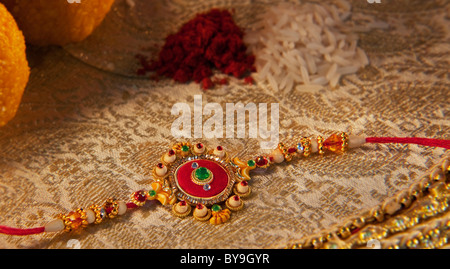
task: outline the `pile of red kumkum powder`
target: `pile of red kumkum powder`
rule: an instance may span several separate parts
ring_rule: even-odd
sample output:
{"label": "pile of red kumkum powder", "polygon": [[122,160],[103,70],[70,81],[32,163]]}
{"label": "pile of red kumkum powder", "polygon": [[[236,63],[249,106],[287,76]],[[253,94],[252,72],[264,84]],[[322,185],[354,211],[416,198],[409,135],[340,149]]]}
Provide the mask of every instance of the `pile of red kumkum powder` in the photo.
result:
{"label": "pile of red kumkum powder", "polygon": [[243,41],[243,31],[235,24],[230,12],[226,10],[212,9],[207,13],[195,15],[197,16],[185,24],[181,28],[177,33],[169,35],[162,49],[159,54],[158,60],[149,61],[143,56],[137,56],[142,66],[137,73],[144,76],[147,72],[155,72],[156,77],[161,76],[169,77],[178,82],[183,83],[193,81],[200,84],[204,90],[212,88],[216,84],[224,84],[228,83],[228,79],[212,79],[214,68],[227,75],[231,75],[237,78],[244,78],[245,83],[252,84],[254,79],[249,74],[256,71],[254,65],[255,57],[246,53],[247,48]]}

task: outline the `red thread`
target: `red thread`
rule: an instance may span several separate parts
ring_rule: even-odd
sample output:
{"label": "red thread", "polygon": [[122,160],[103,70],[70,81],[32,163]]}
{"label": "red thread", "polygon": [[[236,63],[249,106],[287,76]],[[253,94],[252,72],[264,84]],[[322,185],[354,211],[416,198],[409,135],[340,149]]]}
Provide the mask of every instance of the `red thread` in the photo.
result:
{"label": "red thread", "polygon": [[425,138],[405,137],[370,137],[366,138],[366,143],[393,143],[410,144],[414,144],[433,147],[438,147],[443,148],[450,149],[450,140],[433,139],[429,138]]}
{"label": "red thread", "polygon": [[130,202],[126,204],[128,209],[130,209],[138,207],[137,205],[131,202]]}
{"label": "red thread", "polygon": [[[136,71],[139,75],[143,75],[147,72],[156,72],[156,76],[165,76],[182,83],[193,81],[200,84],[204,90],[214,87],[215,82],[209,78],[213,75],[213,69],[219,70],[225,74],[240,78],[249,75],[247,73],[257,71],[254,66],[255,56],[246,54],[247,48],[243,41],[243,32],[235,23],[230,12],[226,10],[212,9],[208,13],[200,14],[182,26],[178,32],[167,37],[164,45],[161,50],[157,61],[148,61],[144,56],[140,55],[136,56],[142,67]],[[249,83],[250,78],[245,82]]]}
{"label": "red thread", "polygon": [[45,227],[44,226],[42,227],[25,229],[15,228],[4,226],[0,226],[0,233],[10,235],[28,235],[37,234],[41,233],[45,231]]}
{"label": "red thread", "polygon": [[[21,236],[22,235],[26,235],[39,234],[45,232],[45,226],[34,228],[23,229],[19,228],[15,228],[6,226],[1,226],[0,224],[0,234],[13,235],[17,235]],[[136,208],[138,206],[133,203],[130,202],[126,204],[128,209]]]}

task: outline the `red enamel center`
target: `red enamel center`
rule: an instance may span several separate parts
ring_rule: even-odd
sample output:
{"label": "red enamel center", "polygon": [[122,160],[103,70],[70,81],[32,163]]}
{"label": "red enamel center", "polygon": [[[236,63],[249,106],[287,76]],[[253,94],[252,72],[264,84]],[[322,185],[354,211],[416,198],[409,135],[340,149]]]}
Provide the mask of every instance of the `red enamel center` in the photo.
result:
{"label": "red enamel center", "polygon": [[[182,191],[189,195],[202,198],[209,198],[218,195],[224,191],[227,187],[230,179],[224,167],[213,161],[207,160],[198,159],[196,160],[188,161],[179,167],[176,172],[175,177],[179,187]],[[214,178],[210,184],[210,190],[205,190],[202,186],[197,184],[192,181],[191,176],[192,172],[195,168],[191,167],[194,162],[198,163],[198,167],[204,167],[208,169],[212,172]]]}

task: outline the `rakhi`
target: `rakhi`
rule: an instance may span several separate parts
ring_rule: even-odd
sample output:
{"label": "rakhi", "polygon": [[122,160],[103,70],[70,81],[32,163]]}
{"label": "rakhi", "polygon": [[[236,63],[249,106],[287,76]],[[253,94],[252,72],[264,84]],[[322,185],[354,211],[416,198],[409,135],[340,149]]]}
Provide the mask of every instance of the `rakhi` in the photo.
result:
{"label": "rakhi", "polygon": [[227,222],[231,216],[231,212],[243,209],[244,205],[244,199],[250,195],[252,190],[249,184],[252,170],[267,168],[272,165],[291,161],[295,158],[306,158],[313,154],[323,155],[327,152],[344,153],[349,149],[359,147],[367,143],[392,143],[413,144],[450,149],[450,140],[423,138],[373,137],[351,136],[344,132],[338,132],[325,139],[321,135],[314,138],[303,137],[288,146],[281,142],[270,154],[260,155],[247,160],[242,160],[237,157],[233,157],[221,146],[209,149],[202,143],[181,142],[174,145],[160,157],[160,162],[153,167],[150,188],[132,193],[128,201],[109,198],[101,205],[95,204],[85,208],[79,208],[66,214],[60,214],[53,220],[41,227],[24,229],[0,226],[0,233],[11,235],[26,235],[64,231],[69,232],[81,229],[90,224],[100,224],[107,218],[111,219],[123,215],[131,209],[143,206],[147,201],[156,200],[163,205],[172,206],[172,212],[176,217],[184,218],[192,215],[195,220],[208,222],[215,225]]}

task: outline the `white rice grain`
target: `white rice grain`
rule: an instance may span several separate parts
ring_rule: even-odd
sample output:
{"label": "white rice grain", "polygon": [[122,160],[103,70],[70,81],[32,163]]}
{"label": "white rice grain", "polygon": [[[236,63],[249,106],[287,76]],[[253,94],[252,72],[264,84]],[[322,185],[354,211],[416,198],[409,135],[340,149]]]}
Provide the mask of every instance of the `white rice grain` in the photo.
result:
{"label": "white rice grain", "polygon": [[361,65],[364,66],[368,65],[369,63],[369,61],[365,52],[360,48],[356,48],[357,52],[358,55],[361,61]]}
{"label": "white rice grain", "polygon": [[334,62],[328,70],[325,77],[327,78],[325,79],[331,80],[331,78],[335,76],[337,69],[337,64],[335,63]]}
{"label": "white rice grain", "polygon": [[270,74],[268,74],[267,77],[267,79],[273,91],[277,92],[279,91],[279,87],[277,82],[274,77]]}
{"label": "white rice grain", "polygon": [[334,87],[332,88],[336,87],[336,86],[338,83],[341,76],[339,73],[335,73],[332,78],[331,78],[329,83],[331,87]]}
{"label": "white rice grain", "polygon": [[337,72],[341,75],[346,75],[355,73],[359,70],[359,66],[345,66],[347,67],[342,67],[337,70]]}
{"label": "white rice grain", "polygon": [[329,81],[324,77],[322,76],[318,76],[320,77],[314,78],[311,82],[311,84],[318,85],[324,85],[328,84]]}
{"label": "white rice grain", "polygon": [[[249,52],[254,54],[256,58],[255,64],[258,78],[267,82],[274,92],[288,92],[295,88],[300,90],[299,85],[315,85],[319,88],[326,86],[337,87],[342,76],[353,74],[360,68],[370,63],[369,59],[363,50],[357,46],[358,36],[353,33],[355,26],[345,21],[352,15],[350,3],[346,0],[336,0],[336,5],[313,3],[304,3],[298,4],[287,2],[271,7],[259,16],[259,20],[249,26],[244,37]],[[365,20],[369,25],[360,25],[367,29],[388,27],[385,23],[370,18]],[[364,15],[357,15],[359,19]]]}
{"label": "white rice grain", "polygon": [[305,66],[300,66],[300,70],[303,81],[306,84],[310,84],[310,80],[308,72]]}

